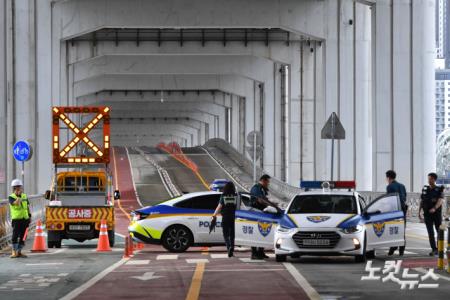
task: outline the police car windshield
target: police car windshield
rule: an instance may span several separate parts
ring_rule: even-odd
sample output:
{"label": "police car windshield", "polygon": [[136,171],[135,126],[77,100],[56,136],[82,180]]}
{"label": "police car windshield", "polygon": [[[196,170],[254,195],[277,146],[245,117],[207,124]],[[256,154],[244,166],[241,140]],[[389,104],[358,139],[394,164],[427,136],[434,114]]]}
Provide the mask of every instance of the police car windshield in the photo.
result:
{"label": "police car windshield", "polygon": [[289,209],[288,213],[292,214],[311,213],[339,213],[346,214],[357,213],[357,208],[355,198],[351,195],[297,195],[294,199]]}

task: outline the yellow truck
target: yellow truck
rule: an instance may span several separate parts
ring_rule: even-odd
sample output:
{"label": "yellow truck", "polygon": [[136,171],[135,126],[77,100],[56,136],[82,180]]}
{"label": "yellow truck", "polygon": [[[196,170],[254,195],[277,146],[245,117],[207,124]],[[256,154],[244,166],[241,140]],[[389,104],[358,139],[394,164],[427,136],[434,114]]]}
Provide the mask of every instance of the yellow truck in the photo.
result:
{"label": "yellow truck", "polygon": [[110,153],[110,127],[109,107],[101,106],[99,107],[52,107],[52,142],[54,173],[51,189],[46,192],[46,197],[49,201],[46,210],[46,228],[48,232],[48,248],[60,248],[62,239],[72,239],[81,242],[99,237],[101,221],[106,220],[110,245],[113,246],[115,233],[114,200],[120,198],[120,193],[113,190],[111,175],[109,171]]}

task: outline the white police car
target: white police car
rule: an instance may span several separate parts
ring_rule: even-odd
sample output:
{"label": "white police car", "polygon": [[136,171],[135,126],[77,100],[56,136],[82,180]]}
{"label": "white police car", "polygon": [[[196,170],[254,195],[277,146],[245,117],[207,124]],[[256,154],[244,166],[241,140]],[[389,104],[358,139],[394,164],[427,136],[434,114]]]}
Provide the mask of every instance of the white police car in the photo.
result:
{"label": "white police car", "polygon": [[[381,196],[368,204],[361,195],[354,191],[336,190],[340,188],[351,189],[355,187],[355,182],[329,182],[330,188],[319,189],[326,183],[316,181],[312,182],[302,182],[301,187],[307,190],[292,199],[279,223],[275,235],[274,244],[277,261],[285,261],[288,256],[295,257],[302,255],[353,255],[358,263],[375,256],[375,249],[389,247],[402,246],[405,242],[404,233],[405,229],[403,213],[401,209],[399,197],[395,194],[389,194]],[[321,190],[308,191],[315,188]]]}
{"label": "white police car", "polygon": [[[217,228],[209,234],[209,228],[211,217],[218,204],[221,193],[209,191],[186,194],[180,197],[172,199],[151,207],[146,207],[132,212],[133,218],[128,228],[130,234],[135,240],[153,244],[160,244],[170,252],[184,252],[191,246],[204,246],[225,245],[220,225],[221,217],[217,217]],[[270,207],[262,211],[250,207],[250,195],[241,192],[238,207],[236,211],[235,245],[259,246],[272,248],[273,246],[275,228],[283,214],[278,214],[275,209]]]}

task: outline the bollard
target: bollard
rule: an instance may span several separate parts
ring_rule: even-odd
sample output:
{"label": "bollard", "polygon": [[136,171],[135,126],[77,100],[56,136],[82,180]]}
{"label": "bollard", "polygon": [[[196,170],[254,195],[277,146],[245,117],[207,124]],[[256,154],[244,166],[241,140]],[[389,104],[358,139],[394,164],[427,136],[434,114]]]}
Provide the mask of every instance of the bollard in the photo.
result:
{"label": "bollard", "polygon": [[134,255],[133,251],[134,245],[132,238],[129,234],[127,237],[129,241],[128,248],[128,250],[129,256],[133,256]]}
{"label": "bollard", "polygon": [[437,268],[440,270],[444,270],[444,248],[445,234],[445,230],[441,228],[439,228],[438,235],[438,259]]}
{"label": "bollard", "polygon": [[130,258],[129,247],[129,238],[127,237],[125,237],[125,241],[124,252],[123,258]]}
{"label": "bollard", "polygon": [[448,227],[447,230],[448,235],[447,236],[447,273],[450,273],[450,227]]}

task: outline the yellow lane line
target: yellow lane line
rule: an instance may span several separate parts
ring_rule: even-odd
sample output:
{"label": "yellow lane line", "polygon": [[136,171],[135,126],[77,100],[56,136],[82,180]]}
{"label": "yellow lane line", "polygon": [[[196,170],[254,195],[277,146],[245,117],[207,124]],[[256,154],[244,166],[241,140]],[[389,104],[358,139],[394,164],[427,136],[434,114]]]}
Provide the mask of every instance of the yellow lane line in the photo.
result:
{"label": "yellow lane line", "polygon": [[191,283],[188,293],[185,299],[188,300],[197,300],[199,297],[201,285],[205,268],[205,263],[197,263],[197,264]]}
{"label": "yellow lane line", "polygon": [[210,190],[209,186],[206,182],[206,181],[201,174],[198,171],[194,173],[196,174],[196,175],[199,179],[203,185],[207,190]]}
{"label": "yellow lane line", "polygon": [[[117,190],[121,190],[119,189],[118,180],[118,174],[117,170],[116,157],[115,152],[113,147],[113,152],[114,170],[114,174],[115,186]],[[117,201],[119,209],[126,215],[129,220],[131,220],[131,216],[125,211],[126,210],[122,207],[121,202],[119,198]]]}

